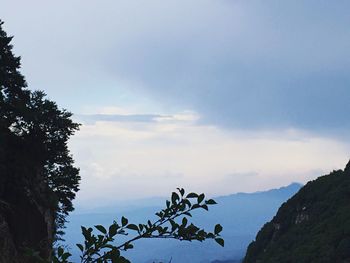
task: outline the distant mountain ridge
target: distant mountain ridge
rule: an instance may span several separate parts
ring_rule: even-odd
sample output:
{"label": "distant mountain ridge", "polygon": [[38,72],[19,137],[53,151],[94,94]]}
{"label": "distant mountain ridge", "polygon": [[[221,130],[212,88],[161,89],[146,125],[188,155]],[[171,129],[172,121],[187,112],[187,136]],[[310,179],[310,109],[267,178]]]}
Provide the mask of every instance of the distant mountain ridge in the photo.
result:
{"label": "distant mountain ridge", "polygon": [[280,187],[281,188],[276,188],[262,191],[258,191],[249,193],[244,192],[240,192],[233,194],[222,196],[216,197],[216,199],[221,199],[239,196],[247,196],[245,195],[253,196],[266,195],[282,197],[290,197],[290,194],[295,194],[303,185],[300,183],[294,182],[290,184],[289,185]]}
{"label": "distant mountain ridge", "polygon": [[[160,262],[158,261],[168,262],[172,258],[172,263],[181,263],[185,262],[198,263],[209,263],[216,260],[222,260],[222,262],[239,262],[244,256],[247,246],[254,238],[257,232],[266,221],[270,220],[277,210],[280,205],[293,195],[300,189],[301,184],[294,183],[288,186],[270,190],[251,193],[239,193],[231,195],[214,198],[219,204],[211,207],[209,212],[201,211],[194,216],[194,222],[203,227],[208,229],[218,222],[224,226],[223,236],[225,240],[225,248],[221,248],[213,242],[208,241],[203,243],[172,242],[174,240],[145,240],[135,243],[135,248],[128,252],[127,256],[134,263]],[[97,213],[90,211],[75,211],[69,219],[70,221],[67,226],[65,238],[76,261],[79,257],[79,253],[75,248],[75,243],[81,242],[80,225],[91,226],[98,224],[107,225],[111,223],[114,219],[119,218],[123,215],[128,217],[131,221],[138,222],[142,222],[153,216],[155,212],[162,208],[159,197],[151,200],[148,199],[138,207],[134,203],[128,210],[126,206],[116,211],[121,211],[120,213],[114,212],[116,208],[99,208]],[[165,199],[161,203],[165,203]]]}
{"label": "distant mountain ridge", "polygon": [[256,240],[250,244],[243,262],[246,263],[314,263],[350,263],[350,161],[344,170],[337,170],[308,183],[294,196],[280,207],[275,217],[262,228],[257,235]]}

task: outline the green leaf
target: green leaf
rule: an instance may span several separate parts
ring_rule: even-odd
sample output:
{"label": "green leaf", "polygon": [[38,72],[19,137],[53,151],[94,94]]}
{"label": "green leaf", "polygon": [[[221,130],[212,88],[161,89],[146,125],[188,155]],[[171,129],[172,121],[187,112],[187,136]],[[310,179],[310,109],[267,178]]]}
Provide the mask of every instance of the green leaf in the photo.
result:
{"label": "green leaf", "polygon": [[115,247],[113,247],[110,252],[112,260],[112,263],[117,262],[119,263],[120,261],[118,260],[120,255],[120,251]]}
{"label": "green leaf", "polygon": [[122,225],[123,227],[127,225],[128,223],[128,219],[123,216],[121,220]]}
{"label": "green leaf", "polygon": [[200,206],[201,205],[195,204],[191,207],[192,210],[202,207]]}
{"label": "green leaf", "polygon": [[172,204],[176,204],[176,201],[179,200],[179,197],[177,193],[175,192],[173,192],[171,198],[171,200]]}
{"label": "green leaf", "polygon": [[186,217],[185,216],[182,220],[182,225],[185,226],[186,226],[188,221]]}
{"label": "green leaf", "polygon": [[205,203],[204,205],[200,206],[207,211],[208,211],[208,207]]}
{"label": "green leaf", "polygon": [[197,199],[198,204],[202,202],[204,200],[205,196],[204,194],[200,194]]}
{"label": "green leaf", "polygon": [[99,230],[101,233],[106,234],[107,232],[107,230],[105,229],[106,228],[101,225],[95,225],[95,228]]}
{"label": "green leaf", "polygon": [[210,199],[206,201],[206,204],[210,205],[214,205],[218,203],[214,200],[212,199]]}
{"label": "green leaf", "polygon": [[58,257],[61,257],[63,255],[64,251],[62,247],[58,247],[57,253]]}
{"label": "green leaf", "polygon": [[61,259],[64,261],[65,261],[72,255],[68,252],[66,252],[62,255]]}
{"label": "green leaf", "polygon": [[134,247],[132,244],[128,243],[127,242],[124,246],[125,251],[126,250],[131,249]]}
{"label": "green leaf", "polygon": [[83,226],[81,226],[82,233],[84,236],[86,240],[86,236],[88,235],[88,233],[87,229]]}
{"label": "green leaf", "polygon": [[174,231],[178,228],[178,224],[173,220],[172,219],[170,220],[169,221],[172,227],[172,231]]}
{"label": "green leaf", "polygon": [[224,247],[224,240],[221,238],[215,238],[215,240],[220,246]]}
{"label": "green leaf", "polygon": [[183,196],[185,192],[183,188],[177,188],[181,195],[182,196]]}
{"label": "green leaf", "polygon": [[82,244],[76,244],[76,245],[80,250],[82,253],[84,250],[84,248]]}
{"label": "green leaf", "polygon": [[108,234],[109,232],[109,237],[112,237],[116,235],[117,233],[118,225],[115,223],[113,223],[109,228]]}
{"label": "green leaf", "polygon": [[186,197],[187,198],[197,198],[198,196],[198,194],[191,192],[193,193],[189,193]]}
{"label": "green leaf", "polygon": [[126,226],[126,228],[137,231],[139,231],[139,229],[137,225],[133,224],[130,224]]}
{"label": "green leaf", "polygon": [[192,204],[191,203],[188,199],[183,199],[183,200],[185,204],[186,205],[190,208]]}
{"label": "green leaf", "polygon": [[218,223],[215,227],[214,232],[215,234],[219,234],[222,230],[223,229],[221,225],[219,224]]}

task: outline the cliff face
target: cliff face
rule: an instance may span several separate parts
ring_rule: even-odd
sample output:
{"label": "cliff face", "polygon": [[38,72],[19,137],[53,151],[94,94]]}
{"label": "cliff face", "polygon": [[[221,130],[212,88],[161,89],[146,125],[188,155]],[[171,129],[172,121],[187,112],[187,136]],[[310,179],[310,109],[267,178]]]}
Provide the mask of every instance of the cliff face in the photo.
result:
{"label": "cliff face", "polygon": [[34,262],[25,255],[25,249],[29,248],[39,252],[41,257],[49,259],[51,254],[54,228],[54,218],[53,211],[48,202],[38,200],[47,200],[49,196],[41,187],[44,183],[36,182],[37,188],[31,190],[28,188],[17,191],[8,187],[2,193],[0,203],[0,263],[25,263]]}
{"label": "cliff face", "polygon": [[48,220],[47,215],[41,213],[36,205],[25,201],[20,204],[15,204],[11,205],[4,211],[0,211],[0,263],[20,263],[33,262],[24,255],[24,248],[31,248],[39,252],[43,258],[49,258],[51,252],[52,240],[49,227],[51,223],[46,221]]}
{"label": "cliff face", "polygon": [[9,263],[13,263],[18,262],[18,255],[15,247],[10,229],[7,222],[4,217],[0,214],[0,263],[4,263],[8,262]]}
{"label": "cliff face", "polygon": [[350,162],[344,170],[334,171],[328,175],[322,176],[315,180],[308,183],[295,195],[281,206],[273,220],[264,225],[257,235],[256,240],[249,245],[244,261],[244,263],[281,263],[286,262],[291,263],[328,262],[332,263],[341,262],[350,262]]}

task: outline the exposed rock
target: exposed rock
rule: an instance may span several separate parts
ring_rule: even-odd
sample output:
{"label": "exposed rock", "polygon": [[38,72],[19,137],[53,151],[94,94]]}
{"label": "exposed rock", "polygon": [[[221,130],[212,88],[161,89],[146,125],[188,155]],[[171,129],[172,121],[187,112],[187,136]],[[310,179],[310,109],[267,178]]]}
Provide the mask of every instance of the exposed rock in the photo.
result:
{"label": "exposed rock", "polygon": [[[28,189],[22,192],[10,191],[3,191],[2,196],[3,200],[0,207],[0,263],[28,263],[34,262],[25,255],[24,250],[28,248],[33,250],[39,252],[41,257],[49,259],[51,254],[54,229],[54,222],[53,209],[49,206],[47,191],[43,191],[43,189],[37,181],[37,187],[33,192]],[[37,200],[45,200],[40,202]]]}
{"label": "exposed rock", "polygon": [[2,217],[0,213],[0,263],[19,263],[18,258],[17,250],[16,250],[12,237],[9,227],[6,221],[3,216]]}

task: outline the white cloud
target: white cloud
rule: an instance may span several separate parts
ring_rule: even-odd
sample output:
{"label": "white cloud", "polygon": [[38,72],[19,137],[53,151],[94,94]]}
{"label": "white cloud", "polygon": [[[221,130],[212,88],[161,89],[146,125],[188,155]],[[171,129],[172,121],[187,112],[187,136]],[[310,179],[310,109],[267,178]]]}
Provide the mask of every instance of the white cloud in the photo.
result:
{"label": "white cloud", "polygon": [[[117,115],[109,118],[86,123],[70,143],[83,178],[81,191],[78,196],[79,202],[122,199],[166,194],[178,186],[214,194],[223,194],[238,191],[250,191],[278,186],[294,181],[304,182],[330,170],[344,167],[350,149],[348,133],[349,91],[349,4],[317,0],[303,1],[288,1],[282,5],[279,1],[183,0],[172,1],[150,0],[135,1],[115,0],[94,1],[68,0],[54,2],[41,0],[25,1],[1,1],[0,14],[10,35],[14,35],[15,52],[23,58],[23,69],[31,89],[45,89],[58,104],[77,113]],[[344,141],[321,134],[328,129],[343,129],[347,135]]]}
{"label": "white cloud", "polygon": [[200,119],[199,115],[196,113],[192,111],[184,111],[184,112],[171,115],[165,115],[155,118],[156,121],[161,122],[174,122],[179,121],[194,122]]}
{"label": "white cloud", "polygon": [[[101,200],[105,202],[124,199],[166,195],[171,191],[180,186],[191,190],[200,191],[215,195],[227,194],[239,191],[252,191],[281,186],[295,181],[300,182],[305,182],[333,169],[342,168],[347,160],[350,146],[334,139],[317,136],[293,129],[285,130],[247,132],[238,130],[223,130],[217,127],[197,124],[195,118],[173,118],[177,121],[141,122],[96,122],[95,124],[83,125],[80,132],[72,139],[71,145],[77,165],[81,167],[82,183],[82,189],[78,196],[78,202],[83,203]],[[192,112],[188,116],[198,116]]]}

